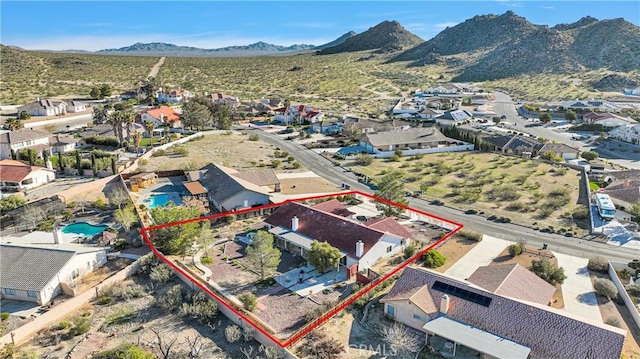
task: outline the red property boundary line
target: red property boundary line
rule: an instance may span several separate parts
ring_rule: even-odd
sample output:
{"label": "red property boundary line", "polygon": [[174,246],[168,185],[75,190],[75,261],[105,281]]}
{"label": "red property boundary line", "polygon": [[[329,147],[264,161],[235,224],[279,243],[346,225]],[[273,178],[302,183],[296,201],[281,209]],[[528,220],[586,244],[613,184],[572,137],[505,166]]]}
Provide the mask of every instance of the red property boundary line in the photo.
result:
{"label": "red property boundary line", "polygon": [[[446,240],[452,236],[462,228],[462,224],[416,209],[380,198],[371,195],[360,191],[354,191],[334,193],[288,200],[279,203],[244,209],[233,212],[228,212],[200,217],[140,229],[141,234],[155,255],[174,270],[190,281],[242,319],[279,346],[285,348],[289,347],[313,330],[321,325],[358,299],[378,286],[419,258],[425,253]],[[383,276],[377,279],[344,302],[325,313],[306,329],[285,340],[281,340],[275,337],[231,305],[226,300],[210,290],[198,280],[187,273],[165,257],[152,243],[149,237],[149,232],[154,230],[172,226],[214,219],[231,215],[235,215],[278,207],[289,202],[297,202],[346,195],[360,195],[376,201],[397,207],[453,225],[456,228],[429,246],[420,251]]]}

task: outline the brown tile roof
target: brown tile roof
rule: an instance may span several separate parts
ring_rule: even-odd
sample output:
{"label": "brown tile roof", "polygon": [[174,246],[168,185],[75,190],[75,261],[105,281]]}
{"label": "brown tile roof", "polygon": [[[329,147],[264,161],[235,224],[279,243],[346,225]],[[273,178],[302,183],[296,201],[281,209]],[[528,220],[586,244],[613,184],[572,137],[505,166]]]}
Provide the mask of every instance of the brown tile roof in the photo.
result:
{"label": "brown tile roof", "polygon": [[517,299],[538,303],[544,305],[549,305],[556,288],[540,278],[523,266],[518,264],[506,264],[480,267],[466,280],[476,285],[493,293]]}
{"label": "brown tile roof", "polygon": [[412,295],[426,286],[433,304],[429,306],[431,310],[425,312],[431,319],[441,314],[438,310],[443,292],[433,289],[433,284],[437,281],[492,299],[487,307],[454,295],[449,295],[450,303],[446,316],[453,319],[516,342],[531,348],[531,358],[619,358],[623,347],[626,331],[607,325],[576,316],[560,310],[535,303],[525,302],[491,293],[445,275],[421,268],[407,267],[392,289],[381,301],[402,300],[409,292],[414,291]]}
{"label": "brown tile roof", "polygon": [[32,171],[41,170],[48,170],[47,168],[36,166],[31,166],[22,162],[14,160],[5,159],[0,161],[0,181],[7,182],[19,182],[29,175]]}
{"label": "brown tile roof", "polygon": [[552,151],[558,154],[563,153],[581,153],[578,149],[571,147],[565,144],[557,143],[547,143],[540,149],[540,153],[544,153],[548,151]]}
{"label": "brown tile roof", "polygon": [[350,211],[344,206],[342,202],[335,199],[327,201],[323,202],[313,205],[312,208],[328,213],[329,213],[343,217],[350,217],[356,213]]}
{"label": "brown tile roof", "polygon": [[48,138],[50,135],[50,133],[41,131],[33,130],[20,130],[16,131],[12,131],[3,133],[0,134],[0,143],[14,144],[30,140],[34,140],[44,138]]}
{"label": "brown tile roof", "polygon": [[356,258],[355,253],[356,244],[360,239],[364,244],[363,256],[383,237],[384,233],[330,213],[323,212],[305,205],[293,202],[289,202],[282,205],[269,216],[265,222],[275,227],[280,226],[290,229],[292,218],[297,216],[299,225],[297,232],[320,242],[327,242],[332,246],[337,248],[347,253],[351,258]]}
{"label": "brown tile roof", "polygon": [[387,232],[405,239],[411,237],[411,234],[408,229],[393,219],[389,217],[379,218],[370,220],[365,223],[365,226],[376,229],[382,232]]}
{"label": "brown tile roof", "polygon": [[280,182],[277,177],[275,173],[272,169],[266,169],[264,170],[257,170],[238,172],[232,175],[238,178],[245,180],[259,186],[265,186],[279,184]]}
{"label": "brown tile roof", "polygon": [[188,190],[191,195],[195,195],[204,194],[208,193],[207,189],[198,181],[186,182],[187,181],[183,182],[184,187]]}
{"label": "brown tile roof", "polygon": [[629,203],[635,203],[640,201],[640,180],[623,180],[613,182],[606,187],[602,192],[607,194],[611,197]]}

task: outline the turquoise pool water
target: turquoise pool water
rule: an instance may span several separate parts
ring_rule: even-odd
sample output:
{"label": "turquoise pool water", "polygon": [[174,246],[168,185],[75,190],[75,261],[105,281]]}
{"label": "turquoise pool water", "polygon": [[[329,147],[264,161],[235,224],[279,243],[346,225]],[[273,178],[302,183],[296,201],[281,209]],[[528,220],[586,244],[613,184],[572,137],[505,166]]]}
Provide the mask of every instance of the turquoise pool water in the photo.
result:
{"label": "turquoise pool water", "polygon": [[182,203],[181,199],[176,193],[175,196],[171,196],[168,194],[165,193],[161,194],[156,194],[152,195],[144,201],[150,209],[159,206],[165,206],[168,202],[172,202],[177,205],[181,205]]}
{"label": "turquoise pool water", "polygon": [[108,226],[106,225],[94,225],[84,222],[80,222],[67,225],[62,228],[62,232],[68,234],[70,233],[82,235],[86,237],[92,237],[104,231]]}

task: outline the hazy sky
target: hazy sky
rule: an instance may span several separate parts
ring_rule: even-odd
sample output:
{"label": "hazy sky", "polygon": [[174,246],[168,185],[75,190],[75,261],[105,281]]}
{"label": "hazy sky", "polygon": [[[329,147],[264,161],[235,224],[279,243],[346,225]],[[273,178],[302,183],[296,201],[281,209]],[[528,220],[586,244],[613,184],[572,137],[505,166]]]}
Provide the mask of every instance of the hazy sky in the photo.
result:
{"label": "hazy sky", "polygon": [[448,26],[452,26],[476,15],[489,14],[501,14],[510,10],[536,24],[554,25],[573,22],[588,15],[601,19],[623,18],[640,26],[640,0],[620,1],[412,1],[408,2],[388,1],[197,1],[192,2],[174,1],[48,1],[42,2],[1,0],[0,5],[0,42],[5,45],[14,45],[29,49],[44,49],[59,50],[68,49],[95,50],[127,46],[139,42],[165,42],[180,45],[210,48],[248,44],[260,41],[281,45],[300,43],[319,45],[333,40],[351,30],[359,33],[385,20],[396,20],[413,33],[427,40]]}

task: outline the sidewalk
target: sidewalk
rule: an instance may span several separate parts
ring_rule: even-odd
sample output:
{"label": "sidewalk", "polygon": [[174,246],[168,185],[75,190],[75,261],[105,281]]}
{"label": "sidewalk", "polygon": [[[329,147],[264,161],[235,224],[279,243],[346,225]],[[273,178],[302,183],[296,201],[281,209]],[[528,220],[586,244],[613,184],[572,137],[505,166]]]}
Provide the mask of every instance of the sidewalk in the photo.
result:
{"label": "sidewalk", "polygon": [[480,267],[488,265],[508,246],[515,242],[512,242],[485,235],[484,236],[482,241],[467,253],[444,273],[459,279],[465,280]]}
{"label": "sidewalk", "polygon": [[588,259],[584,258],[576,257],[553,252],[558,262],[558,267],[562,267],[567,277],[562,286],[562,291],[565,311],[602,323],[603,321],[589,274],[587,269]]}

